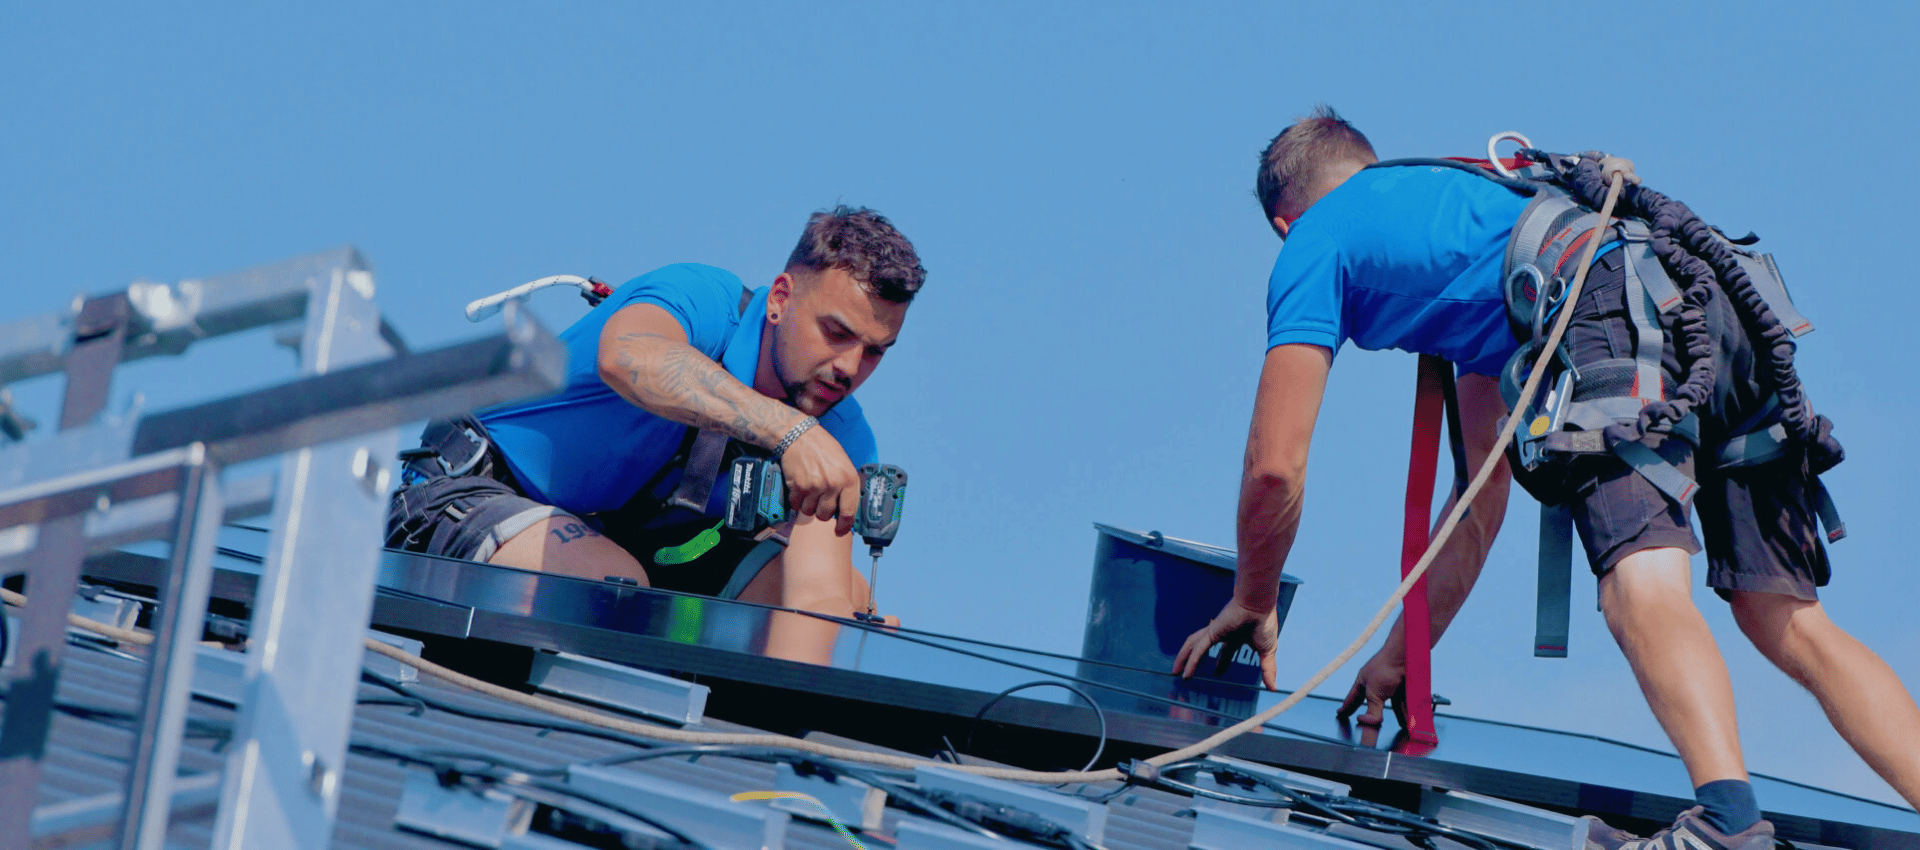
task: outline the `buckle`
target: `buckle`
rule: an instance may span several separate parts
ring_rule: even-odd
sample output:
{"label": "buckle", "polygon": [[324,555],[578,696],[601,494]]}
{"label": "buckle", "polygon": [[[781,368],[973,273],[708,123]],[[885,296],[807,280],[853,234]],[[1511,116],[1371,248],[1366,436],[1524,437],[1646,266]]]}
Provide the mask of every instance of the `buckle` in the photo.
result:
{"label": "buckle", "polygon": [[472,449],[466,460],[456,465],[449,464],[444,453],[435,451],[436,461],[449,477],[462,477],[476,468],[486,453],[489,442],[470,427],[462,426],[455,432],[465,436],[472,444]]}

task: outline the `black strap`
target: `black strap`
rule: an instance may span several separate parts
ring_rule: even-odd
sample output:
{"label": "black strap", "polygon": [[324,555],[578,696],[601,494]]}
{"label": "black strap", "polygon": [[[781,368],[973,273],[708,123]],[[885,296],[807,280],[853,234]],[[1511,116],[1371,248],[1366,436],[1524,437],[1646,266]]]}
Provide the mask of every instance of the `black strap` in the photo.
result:
{"label": "black strap", "polygon": [[1539,657],[1566,657],[1569,637],[1572,536],[1572,516],[1569,506],[1542,504],[1538,540],[1539,553],[1534,656]]}
{"label": "black strap", "polygon": [[1459,403],[1454,369],[1450,365],[1441,371],[1441,383],[1444,402],[1445,421],[1447,425],[1454,476],[1453,494],[1456,499],[1464,495],[1469,482]]}
{"label": "black strap", "polygon": [[680,482],[667,500],[667,506],[684,508],[700,513],[704,513],[722,464],[730,437],[717,431],[700,430],[692,443]]}

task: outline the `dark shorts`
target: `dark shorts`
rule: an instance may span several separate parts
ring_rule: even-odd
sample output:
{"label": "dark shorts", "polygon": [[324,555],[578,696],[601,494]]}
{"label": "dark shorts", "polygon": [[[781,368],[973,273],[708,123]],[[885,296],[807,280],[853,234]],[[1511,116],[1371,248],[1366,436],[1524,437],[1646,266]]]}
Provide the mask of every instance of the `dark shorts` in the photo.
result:
{"label": "dark shorts", "polygon": [[528,498],[489,459],[473,474],[456,477],[433,477],[411,482],[397,490],[390,498],[386,546],[393,548],[487,563],[503,544],[540,521],[555,516],[579,519],[566,511]]}
{"label": "dark shorts", "polygon": [[[504,543],[545,518],[560,517],[574,521],[548,532],[557,536],[603,534],[628,551],[643,566],[652,587],[733,599],[760,570],[783,550],[781,540],[758,541],[723,532],[710,547],[686,545],[720,521],[692,514],[658,516],[634,506],[581,518],[563,509],[536,501],[519,489],[503,459],[491,446],[469,475],[413,477],[392,495],[388,510],[387,547],[487,563]],[[698,557],[687,559],[662,554],[670,550],[683,554],[698,551]]]}
{"label": "dark shorts", "polygon": [[[1694,497],[1709,563],[1707,584],[1725,598],[1734,590],[1777,593],[1812,601],[1830,577],[1830,565],[1816,522],[1813,479],[1803,450],[1752,468],[1715,469],[1695,461],[1693,447],[1682,439],[1650,434],[1642,441],[1699,483]],[[1675,547],[1697,554],[1702,548],[1689,523],[1688,511],[1611,454],[1576,458],[1568,473],[1574,522],[1595,576],[1602,576],[1630,554],[1652,548]],[[1721,296],[1707,305],[1708,324],[1714,335],[1718,381],[1713,397],[1700,413],[1703,438],[1709,444],[1759,409],[1767,394],[1754,370],[1754,352],[1728,300]],[[1621,252],[1613,251],[1596,261],[1570,326],[1566,345],[1576,367],[1605,359],[1633,357],[1633,330],[1625,308]],[[1670,327],[1663,365],[1671,389],[1681,378]]]}

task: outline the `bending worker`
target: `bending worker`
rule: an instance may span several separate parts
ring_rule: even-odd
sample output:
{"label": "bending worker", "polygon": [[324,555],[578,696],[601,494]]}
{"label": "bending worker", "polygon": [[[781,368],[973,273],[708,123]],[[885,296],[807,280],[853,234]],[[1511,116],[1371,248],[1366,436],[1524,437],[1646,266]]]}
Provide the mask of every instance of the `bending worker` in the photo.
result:
{"label": "bending worker", "polygon": [[[909,305],[926,278],[913,247],[885,218],[869,209],[841,207],[812,215],[783,270],[765,287],[750,291],[730,272],[704,265],[671,265],[630,280],[559,336],[570,348],[567,381],[559,393],[428,426],[421,448],[403,453],[408,472],[389,509],[389,547],[588,578],[629,580],[646,585],[804,609],[842,617],[869,610],[869,590],[852,565],[852,527],[859,496],[858,465],[878,462],[875,437],[853,397],[898,338]],[[737,537],[723,526],[729,461],[742,450],[777,457],[797,519],[780,540]]]}
{"label": "bending worker", "polygon": [[[1437,641],[1472,589],[1505,512],[1510,468],[1535,495],[1568,505],[1598,584],[1602,612],[1656,716],[1684,762],[1700,803],[1649,840],[1595,825],[1594,847],[1771,848],[1772,826],[1761,818],[1742,759],[1729,676],[1708,626],[1690,598],[1689,556],[1701,550],[1688,522],[1691,481],[1676,500],[1652,480],[1695,475],[1711,587],[1730,603],[1737,623],[1762,654],[1813,693],[1842,737],[1913,806],[1920,800],[1920,710],[1887,664],[1829,620],[1815,593],[1828,579],[1828,561],[1815,524],[1818,473],[1840,459],[1824,419],[1812,416],[1776,344],[1756,352],[1729,295],[1689,290],[1662,353],[1635,352],[1635,339],[1646,339],[1646,310],[1623,293],[1641,294],[1646,274],[1620,245],[1604,245],[1593,264],[1562,350],[1584,383],[1611,369],[1651,369],[1631,393],[1576,382],[1572,400],[1647,396],[1659,400],[1589,427],[1605,446],[1536,479],[1510,453],[1434,562],[1428,577],[1432,639]],[[1495,377],[1520,347],[1502,294],[1502,264],[1528,198],[1486,176],[1432,165],[1366,168],[1377,159],[1365,136],[1323,106],[1273,139],[1261,158],[1255,194],[1284,245],[1270,277],[1268,349],[1258,386],[1238,510],[1238,572],[1233,600],[1182,647],[1175,670],[1190,676],[1212,644],[1225,643],[1223,658],[1245,643],[1258,651],[1268,688],[1274,687],[1275,603],[1283,563],[1300,525],[1309,442],[1334,356],[1342,342],[1439,356],[1459,366],[1458,391],[1468,469],[1478,469],[1495,442],[1507,406]],[[1379,724],[1383,702],[1404,684],[1404,638],[1397,622],[1381,649],[1362,667],[1341,714],[1367,704],[1361,723]],[[1745,468],[1719,468],[1716,441],[1776,422],[1790,425],[1786,456]],[[1691,421],[1706,448],[1697,466],[1683,432]],[[1598,165],[1588,158],[1580,174],[1604,193]]]}

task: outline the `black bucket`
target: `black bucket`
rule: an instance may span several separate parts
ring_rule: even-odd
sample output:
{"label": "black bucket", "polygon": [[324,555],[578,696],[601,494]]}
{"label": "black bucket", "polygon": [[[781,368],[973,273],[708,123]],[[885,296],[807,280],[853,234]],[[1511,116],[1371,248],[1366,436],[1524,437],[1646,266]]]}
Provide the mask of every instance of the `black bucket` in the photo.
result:
{"label": "black bucket", "polygon": [[[1234,551],[1164,536],[1157,531],[1144,534],[1095,523],[1098,535],[1080,672],[1080,677],[1202,708],[1203,713],[1100,688],[1093,693],[1103,707],[1158,716],[1172,716],[1204,723],[1217,714],[1242,719],[1254,712],[1260,673],[1256,654],[1243,646],[1221,677],[1211,676],[1215,661],[1210,657],[1192,679],[1183,681],[1167,673],[1185,640],[1215,617],[1232,596],[1236,560]],[[1282,626],[1300,580],[1283,574],[1276,606]],[[1137,669],[1131,670],[1090,662],[1107,662]]]}

